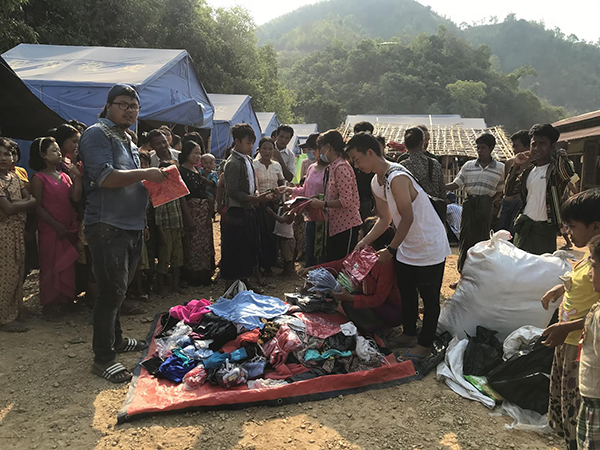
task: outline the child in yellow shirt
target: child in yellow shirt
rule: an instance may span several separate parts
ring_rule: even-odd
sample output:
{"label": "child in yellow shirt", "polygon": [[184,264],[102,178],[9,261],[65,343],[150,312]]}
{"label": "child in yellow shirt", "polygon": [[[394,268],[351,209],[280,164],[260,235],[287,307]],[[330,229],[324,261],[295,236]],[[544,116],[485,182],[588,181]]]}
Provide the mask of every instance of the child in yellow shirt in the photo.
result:
{"label": "child in yellow shirt", "polygon": [[[544,344],[549,347],[556,347],[550,381],[550,398],[548,421],[550,425],[566,442],[568,449],[577,449],[577,438],[576,434],[577,416],[581,402],[578,379],[579,372],[578,345],[586,316],[592,306],[600,300],[600,294],[595,291],[589,276],[592,263],[588,252],[576,265],[571,272],[562,277],[564,284],[557,285],[545,294],[542,300],[543,307],[547,309],[550,302],[554,302],[564,295],[559,311],[559,322],[548,327],[542,334],[546,337]],[[595,188],[580,193],[568,199],[562,207],[563,222],[567,225],[572,242],[577,248],[585,247],[591,239],[600,234],[600,188]]]}

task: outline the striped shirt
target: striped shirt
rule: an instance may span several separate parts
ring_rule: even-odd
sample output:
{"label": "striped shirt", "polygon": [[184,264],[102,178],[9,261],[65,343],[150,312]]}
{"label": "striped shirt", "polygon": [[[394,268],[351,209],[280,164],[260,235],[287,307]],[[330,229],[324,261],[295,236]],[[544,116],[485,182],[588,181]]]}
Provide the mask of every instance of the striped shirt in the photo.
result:
{"label": "striped shirt", "polygon": [[468,196],[475,195],[483,195],[492,197],[498,193],[502,193],[504,188],[504,179],[505,177],[504,164],[493,159],[490,164],[483,169],[478,160],[472,160],[467,162],[463,165],[454,182],[459,187],[463,187]]}
{"label": "striped shirt", "polygon": [[460,225],[462,214],[462,206],[456,204],[456,203],[452,203],[447,205],[447,223],[450,228],[456,237],[460,239]]}

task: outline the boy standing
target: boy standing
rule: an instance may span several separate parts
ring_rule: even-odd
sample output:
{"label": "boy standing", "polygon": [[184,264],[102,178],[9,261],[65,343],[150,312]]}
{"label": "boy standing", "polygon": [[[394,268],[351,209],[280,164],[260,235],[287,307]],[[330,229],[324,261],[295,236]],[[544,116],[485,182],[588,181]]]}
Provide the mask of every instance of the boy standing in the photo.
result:
{"label": "boy standing", "polygon": [[[166,294],[164,282],[170,266],[173,278],[173,291],[181,294],[185,292],[180,285],[180,269],[183,265],[183,247],[182,242],[184,225],[181,204],[186,199],[177,199],[155,207],[155,220],[159,235],[159,256],[157,269],[158,277],[158,290],[160,295]],[[170,163],[161,163],[161,167],[168,167]]]}
{"label": "boy standing", "polygon": [[247,124],[236,124],[231,131],[234,143],[231,153],[224,166],[224,182],[226,194],[225,202],[226,214],[222,219],[222,228],[221,247],[222,251],[221,266],[221,278],[228,280],[242,279],[245,283],[254,273],[260,285],[265,283],[258,269],[259,239],[257,216],[254,207],[258,203],[270,201],[271,197],[265,195],[257,196],[256,179],[250,157],[256,138],[255,134],[251,126]]}
{"label": "boy standing", "polygon": [[[549,347],[556,347],[550,381],[550,400],[548,416],[549,423],[566,442],[568,449],[576,449],[576,432],[577,414],[581,401],[578,385],[579,366],[578,357],[578,345],[587,313],[594,304],[600,300],[600,295],[595,291],[588,275],[592,267],[588,253],[575,266],[572,271],[563,277],[563,284],[557,285],[545,294],[542,301],[543,308],[547,309],[550,302],[556,302],[564,293],[564,298],[559,309],[559,322],[548,327],[543,333],[546,338],[543,344]],[[593,237],[600,235],[600,189],[596,188],[573,196],[566,201],[562,210],[562,216],[569,229],[573,244],[577,247],[585,247]]]}
{"label": "boy standing", "polygon": [[[524,207],[514,223],[515,236],[513,241],[517,247],[531,253],[539,255],[556,251],[556,240],[562,221],[560,210],[569,183],[575,184],[579,179],[565,151],[556,151],[556,144],[561,133],[550,124],[533,125],[530,131],[531,143],[531,151],[517,154],[509,175],[507,179],[507,192],[520,192]],[[522,166],[526,167],[520,175],[518,173]]]}
{"label": "boy standing", "polygon": [[480,135],[476,140],[478,159],[466,162],[460,170],[454,182],[447,184],[446,189],[451,192],[463,186],[468,198],[463,203],[463,208],[460,229],[458,271],[461,272],[469,249],[479,242],[489,239],[493,206],[502,196],[504,185],[504,164],[492,158],[492,152],[496,144],[494,136],[488,133]]}
{"label": "boy standing", "polygon": [[214,217],[215,211],[215,200],[218,181],[218,177],[216,171],[216,163],[214,155],[209,153],[202,155],[201,160],[202,169],[199,174],[205,179],[207,197],[209,201],[209,208],[211,212],[211,217]]}

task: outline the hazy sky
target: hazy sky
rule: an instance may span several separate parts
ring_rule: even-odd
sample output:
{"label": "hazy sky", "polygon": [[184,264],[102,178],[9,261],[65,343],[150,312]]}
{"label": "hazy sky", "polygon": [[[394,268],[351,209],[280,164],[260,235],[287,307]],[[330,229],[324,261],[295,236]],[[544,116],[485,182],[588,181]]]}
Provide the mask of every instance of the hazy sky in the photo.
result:
{"label": "hazy sky", "polygon": [[[422,4],[431,6],[433,10],[440,14],[448,17],[459,24],[463,22],[470,23],[494,16],[501,20],[508,14],[514,12],[518,17],[530,20],[543,21],[548,28],[559,27],[566,35],[575,34],[581,39],[597,42],[600,38],[600,0],[572,0],[567,3],[554,0],[442,0],[417,0]],[[207,0],[213,6],[231,6],[238,5],[246,8],[250,11],[258,25],[265,23],[272,19],[304,5],[318,3],[314,0]]]}

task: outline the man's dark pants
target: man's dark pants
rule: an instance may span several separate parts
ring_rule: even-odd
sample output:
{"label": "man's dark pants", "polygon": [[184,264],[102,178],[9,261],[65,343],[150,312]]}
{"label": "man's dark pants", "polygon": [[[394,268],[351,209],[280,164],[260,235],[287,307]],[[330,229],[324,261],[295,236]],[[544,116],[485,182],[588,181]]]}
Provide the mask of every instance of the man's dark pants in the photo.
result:
{"label": "man's dark pants", "polygon": [[116,354],[114,348],[120,344],[123,339],[120,321],[120,310],[126,294],[127,289],[134,276],[141,256],[143,241],[141,230],[126,230],[103,223],[96,223],[86,227],[86,236],[93,260],[93,271],[99,287],[98,297],[95,302],[93,314],[94,333],[93,338],[93,349],[96,363],[107,363],[115,360]]}

